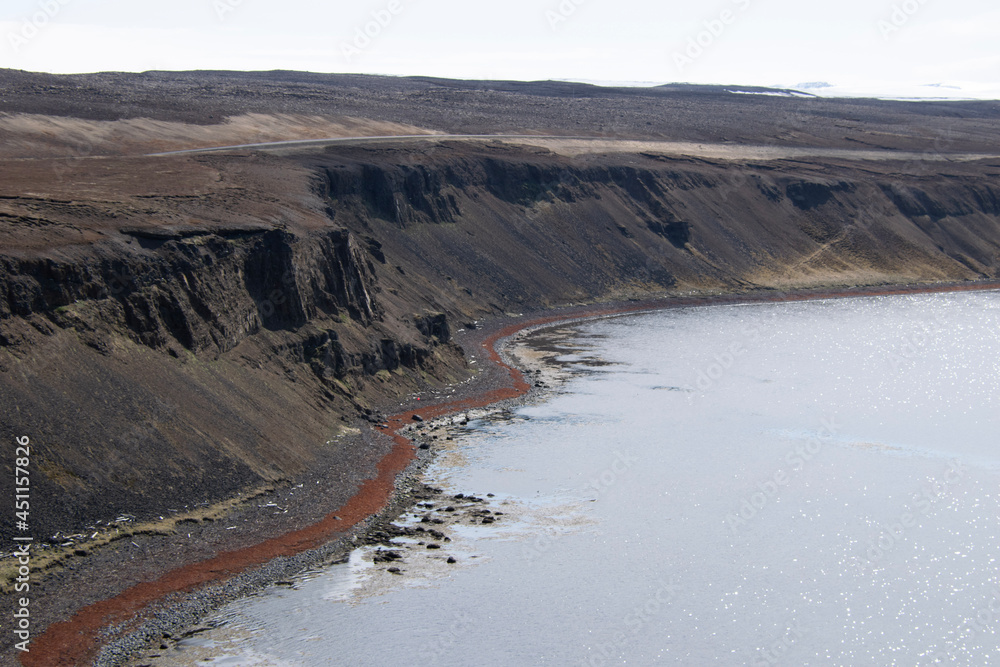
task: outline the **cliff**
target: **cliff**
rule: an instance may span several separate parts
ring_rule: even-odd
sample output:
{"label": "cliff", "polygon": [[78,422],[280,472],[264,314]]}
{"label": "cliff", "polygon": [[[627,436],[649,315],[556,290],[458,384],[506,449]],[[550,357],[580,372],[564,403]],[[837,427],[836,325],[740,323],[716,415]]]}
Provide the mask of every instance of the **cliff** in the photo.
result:
{"label": "cliff", "polygon": [[[316,175],[316,193],[326,201],[333,220],[365,238],[377,239],[379,256],[429,282],[454,286],[440,308],[452,313],[490,302],[499,310],[534,308],[586,299],[623,297],[665,290],[721,289],[988,279],[998,276],[998,160],[949,165],[927,174],[927,165],[889,161],[871,164],[815,159],[806,170],[796,161],[707,161],[652,155],[593,155],[566,157],[525,148],[446,145],[425,150],[333,151],[303,161]],[[389,271],[394,289],[407,290],[407,284]]]}
{"label": "cliff", "polygon": [[[474,374],[450,335],[478,319],[567,304],[674,294],[822,286],[976,280],[1000,277],[1000,159],[947,153],[995,147],[996,105],[775,100],[711,90],[620,90],[557,84],[503,84],[299,75],[180,74],[53,76],[3,72],[9,91],[0,173],[0,437],[30,436],[34,444],[33,523],[39,537],[68,532],[127,513],[141,519],[226,498],[261,484],[292,480],[320,466],[355,470],[368,454],[341,437],[415,391],[441,387]],[[438,140],[153,157],[145,152],[213,141],[313,137],[327,131],[425,132],[473,129],[538,133],[580,132],[560,123],[568,116],[595,135],[715,141],[713,157],[674,154],[654,147],[561,149],[520,142]],[[884,147],[879,155],[849,159],[823,150],[752,159],[732,149],[732,136],[780,147]],[[314,113],[331,103],[341,115],[324,118],[280,115],[216,118],[215,114]],[[191,96],[216,78],[226,94]],[[5,460],[0,494],[11,489],[11,460]],[[608,117],[621,120],[616,133],[598,129]],[[114,94],[130,102],[117,106],[99,102]],[[235,79],[255,94],[232,92]]]}
{"label": "cliff", "polygon": [[[299,183],[293,195],[268,192],[287,219],[279,224],[249,210],[241,224],[221,222],[213,195],[186,204],[190,218],[161,223],[173,201],[148,202],[144,211],[109,211],[95,241],[35,249],[10,243],[0,257],[0,413],[5,439],[29,433],[36,444],[35,500],[40,534],[71,531],[84,523],[130,513],[141,517],[226,497],[263,482],[290,479],[306,470],[348,424],[410,391],[468,377],[461,351],[449,343],[451,329],[493,314],[585,301],[709,290],[973,280],[1000,277],[1000,162],[954,164],[928,175],[915,165],[814,162],[807,171],[794,162],[715,162],[648,155],[589,155],[570,158],[528,147],[445,143],[429,147],[346,148],[279,158],[256,156],[162,158],[159,164],[209,166],[235,189],[260,191],[259,181],[247,177],[246,162]],[[79,227],[78,209],[26,197],[9,197],[2,221],[11,238],[25,237],[24,226]]]}

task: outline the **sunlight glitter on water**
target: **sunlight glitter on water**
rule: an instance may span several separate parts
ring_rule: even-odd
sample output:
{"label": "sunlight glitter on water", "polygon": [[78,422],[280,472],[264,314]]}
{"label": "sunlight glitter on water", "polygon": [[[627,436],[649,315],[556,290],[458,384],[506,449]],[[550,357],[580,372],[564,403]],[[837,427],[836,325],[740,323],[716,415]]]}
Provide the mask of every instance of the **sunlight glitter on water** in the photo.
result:
{"label": "sunlight glitter on water", "polygon": [[504,532],[462,527],[453,535],[461,567],[389,577],[378,567],[350,563],[301,580],[296,590],[279,590],[231,605],[219,615],[229,624],[210,638],[222,647],[227,632],[240,637],[225,650],[284,665],[325,665],[332,655],[351,665],[418,664],[454,665],[771,664],[987,664],[1000,659],[996,630],[1000,629],[1000,446],[1000,293],[991,292],[683,309],[579,324],[586,345],[565,360],[572,364],[596,357],[609,365],[580,365],[564,388],[541,403],[519,409],[512,420],[485,422],[454,444],[461,456],[443,458],[432,468],[432,482],[453,492],[490,491],[520,507]]}

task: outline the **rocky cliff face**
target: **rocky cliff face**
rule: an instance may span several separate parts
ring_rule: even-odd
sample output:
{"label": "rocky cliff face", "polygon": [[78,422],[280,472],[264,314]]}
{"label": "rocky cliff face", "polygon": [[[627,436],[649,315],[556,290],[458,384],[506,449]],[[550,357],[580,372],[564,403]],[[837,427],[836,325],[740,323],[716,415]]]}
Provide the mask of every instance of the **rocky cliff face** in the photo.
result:
{"label": "rocky cliff face", "polygon": [[370,264],[349,232],[337,230],[303,241],[284,231],[248,232],[215,231],[192,234],[160,233],[123,228],[122,233],[135,239],[128,253],[98,245],[86,263],[73,259],[3,258],[0,269],[0,318],[46,316],[63,328],[121,333],[137,343],[156,349],[178,345],[194,353],[226,352],[262,329],[295,329],[320,316],[337,317],[342,313],[367,326],[380,317],[374,293],[376,282]]}
{"label": "rocky cliff face", "polygon": [[[315,188],[334,220],[364,238],[377,239],[379,257],[404,267],[421,257],[433,258],[429,272],[482,295],[500,309],[544,306],[548,303],[685,286],[729,289],[746,287],[982,279],[997,275],[997,164],[950,165],[947,173],[927,174],[928,164],[815,162],[807,170],[793,162],[734,163],[664,158],[652,155],[568,157],[496,147],[471,151],[452,146],[419,153],[383,151],[356,155],[346,151],[307,162],[318,176]],[[471,309],[474,303],[458,294],[450,300]]]}
{"label": "rocky cliff face", "polygon": [[[42,473],[35,478],[36,527],[43,533],[71,530],[82,522],[128,514],[147,516],[175,507],[217,500],[259,483],[285,479],[303,470],[348,421],[374,414],[368,403],[413,390],[424,371],[445,378],[463,366],[458,349],[447,345],[446,324],[385,326],[372,260],[349,231],[338,229],[300,236],[281,230],[254,232],[219,230],[180,234],[123,227],[124,244],[95,244],[81,257],[3,257],[0,266],[0,369],[5,375],[0,412],[5,434],[32,433]],[[378,373],[410,375],[385,388]],[[442,370],[431,352],[439,346],[447,357]]]}
{"label": "rocky cliff face", "polygon": [[585,301],[686,292],[1000,278],[1000,164],[988,161],[934,166],[881,162],[708,161],[639,154],[566,156],[513,146],[444,144],[421,148],[355,148],[266,159],[243,156],[169,158],[177,169],[213,171],[212,182],[230,183],[239,196],[212,192],[194,200],[141,194],[144,208],[105,200],[87,206],[111,212],[97,222],[81,221],[66,204],[9,196],[0,211],[0,231],[24,234],[28,219],[70,239],[73,226],[94,225],[101,235],[92,242],[0,251],[0,421],[5,439],[29,433],[38,446],[40,528],[48,533],[119,514],[155,515],[165,508],[217,500],[255,484],[294,477],[330,453],[328,442],[354,419],[372,419],[376,408],[413,391],[468,377],[460,351],[450,342],[453,331],[480,317]]}

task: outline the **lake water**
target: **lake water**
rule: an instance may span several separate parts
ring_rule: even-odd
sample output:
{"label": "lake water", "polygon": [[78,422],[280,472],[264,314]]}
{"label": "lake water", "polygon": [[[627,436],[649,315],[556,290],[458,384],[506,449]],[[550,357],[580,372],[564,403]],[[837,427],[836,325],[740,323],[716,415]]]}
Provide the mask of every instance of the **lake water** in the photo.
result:
{"label": "lake water", "polygon": [[446,529],[452,540],[433,552],[411,542],[397,576],[370,562],[370,549],[357,551],[344,563],[226,607],[215,620],[224,626],[185,642],[155,664],[268,665],[831,665],[1000,664],[1000,292],[985,292],[680,309],[576,325],[566,362],[575,370],[556,393],[503,419],[473,421],[433,464],[429,478],[450,493],[494,494],[487,506],[502,513],[493,525],[460,523]]}

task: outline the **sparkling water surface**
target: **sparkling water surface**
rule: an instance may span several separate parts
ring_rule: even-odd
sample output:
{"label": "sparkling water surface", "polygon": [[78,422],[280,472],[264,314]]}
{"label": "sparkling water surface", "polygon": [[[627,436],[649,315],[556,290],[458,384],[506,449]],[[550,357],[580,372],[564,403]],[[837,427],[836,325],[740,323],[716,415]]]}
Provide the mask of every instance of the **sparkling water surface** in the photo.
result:
{"label": "sparkling water surface", "polygon": [[574,327],[577,348],[563,359],[577,369],[559,392],[504,419],[473,422],[430,469],[431,481],[453,493],[495,494],[492,506],[505,512],[495,526],[462,526],[435,560],[402,566],[403,576],[391,576],[357,550],[350,561],[225,607],[214,620],[223,626],[185,642],[155,664],[268,665],[986,665],[1000,659],[1000,292],[985,292],[693,308],[594,321]]}

